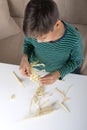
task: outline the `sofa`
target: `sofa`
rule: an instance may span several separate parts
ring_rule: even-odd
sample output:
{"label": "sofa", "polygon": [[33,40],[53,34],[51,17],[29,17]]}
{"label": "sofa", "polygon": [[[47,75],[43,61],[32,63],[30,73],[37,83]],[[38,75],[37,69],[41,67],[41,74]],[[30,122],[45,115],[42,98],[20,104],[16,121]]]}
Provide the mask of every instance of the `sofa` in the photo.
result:
{"label": "sofa", "polygon": [[[29,0],[0,0],[0,62],[4,63],[13,64],[19,65],[20,63],[21,58],[23,54],[22,53],[23,47],[24,35],[22,29],[24,14],[25,8]],[[81,67],[81,74],[86,75],[87,75],[87,14],[86,16],[87,10],[87,0],[54,0],[57,4],[59,9],[60,15],[60,19],[68,22],[75,26],[79,30],[82,35],[83,41],[83,47],[84,59],[83,63]]]}

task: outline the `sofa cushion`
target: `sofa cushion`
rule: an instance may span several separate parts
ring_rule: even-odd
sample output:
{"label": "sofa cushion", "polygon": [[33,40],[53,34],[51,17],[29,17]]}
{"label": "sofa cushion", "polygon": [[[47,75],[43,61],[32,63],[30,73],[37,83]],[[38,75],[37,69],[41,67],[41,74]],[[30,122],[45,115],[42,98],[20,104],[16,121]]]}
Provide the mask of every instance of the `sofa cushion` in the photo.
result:
{"label": "sofa cushion", "polygon": [[81,73],[85,75],[87,75],[87,25],[85,25],[75,24],[74,26],[78,28],[78,29],[82,35],[83,41],[83,45],[84,55],[84,59],[81,69]]}
{"label": "sofa cushion", "polygon": [[[71,23],[86,24],[87,24],[87,19],[86,15],[87,9],[87,0],[53,0],[57,3],[59,10],[60,14],[60,18],[63,20],[67,21]],[[10,8],[11,14],[11,16],[16,17],[24,17],[24,12],[26,5],[30,0],[8,0]],[[20,4],[20,8],[19,6]]]}
{"label": "sofa cushion", "polygon": [[60,13],[60,18],[71,23],[86,24],[87,24],[87,0],[53,0],[57,3]]}
{"label": "sofa cushion", "polygon": [[[27,3],[31,0],[8,0],[8,3],[10,8],[11,16],[14,17],[18,17],[23,18],[24,17],[24,13]],[[20,6],[20,7],[19,8],[19,6]]]}
{"label": "sofa cushion", "polygon": [[7,0],[0,0],[0,39],[3,39],[16,34],[20,32],[20,29],[17,25],[13,19],[10,15],[8,5]]}
{"label": "sofa cushion", "polygon": [[65,7],[66,11],[65,9],[66,20],[70,21],[69,22],[81,24],[87,24],[87,0],[67,0],[67,2],[65,2]]}
{"label": "sofa cushion", "polygon": [[21,32],[17,34],[12,36],[5,39],[0,40],[0,62],[1,62],[4,63],[2,62],[6,63],[15,64],[19,64],[21,60],[22,55],[23,45],[24,37],[22,32]]}
{"label": "sofa cushion", "polygon": [[82,35],[83,43],[84,56],[84,60],[87,60],[87,25],[75,24],[74,25],[78,30],[81,34]]}

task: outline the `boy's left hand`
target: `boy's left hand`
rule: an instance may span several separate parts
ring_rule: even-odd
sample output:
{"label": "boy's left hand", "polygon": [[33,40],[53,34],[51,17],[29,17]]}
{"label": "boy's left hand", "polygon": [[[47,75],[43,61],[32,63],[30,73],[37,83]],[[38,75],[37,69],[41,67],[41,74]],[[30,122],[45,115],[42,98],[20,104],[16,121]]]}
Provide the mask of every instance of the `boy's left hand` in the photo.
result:
{"label": "boy's left hand", "polygon": [[45,76],[40,78],[40,83],[44,85],[47,85],[52,84],[60,77],[60,73],[57,71],[54,72],[49,74],[48,74]]}

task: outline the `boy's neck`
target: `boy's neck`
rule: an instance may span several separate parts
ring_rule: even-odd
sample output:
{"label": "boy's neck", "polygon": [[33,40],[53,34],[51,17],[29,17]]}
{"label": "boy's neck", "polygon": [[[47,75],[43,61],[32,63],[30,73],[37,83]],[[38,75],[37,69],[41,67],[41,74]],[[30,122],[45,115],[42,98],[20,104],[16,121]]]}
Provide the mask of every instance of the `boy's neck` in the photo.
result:
{"label": "boy's neck", "polygon": [[63,22],[61,21],[59,25],[58,24],[58,29],[57,26],[53,33],[52,37],[52,41],[55,41],[61,38],[61,36],[62,38],[65,32],[65,27]]}

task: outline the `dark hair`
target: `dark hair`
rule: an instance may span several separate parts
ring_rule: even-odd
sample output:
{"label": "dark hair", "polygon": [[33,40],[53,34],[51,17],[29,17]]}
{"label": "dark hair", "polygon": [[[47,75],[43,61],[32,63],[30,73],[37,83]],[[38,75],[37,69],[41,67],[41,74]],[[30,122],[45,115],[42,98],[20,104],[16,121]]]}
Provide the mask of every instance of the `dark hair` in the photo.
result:
{"label": "dark hair", "polygon": [[30,0],[30,1],[27,5],[25,10],[25,14],[24,18],[23,27],[24,34],[30,37],[34,37],[41,36],[44,34],[49,33],[47,32],[52,31],[55,24],[59,18],[59,13],[56,3],[52,0]]}

